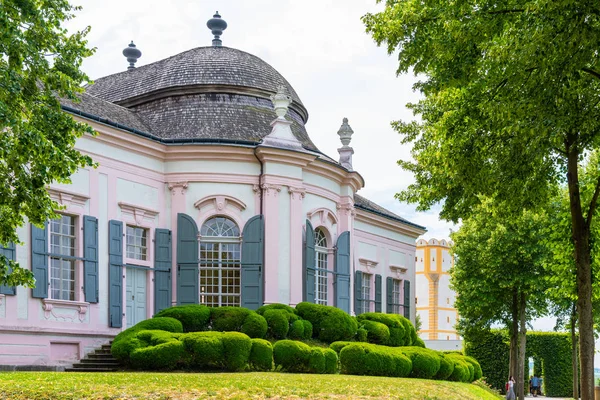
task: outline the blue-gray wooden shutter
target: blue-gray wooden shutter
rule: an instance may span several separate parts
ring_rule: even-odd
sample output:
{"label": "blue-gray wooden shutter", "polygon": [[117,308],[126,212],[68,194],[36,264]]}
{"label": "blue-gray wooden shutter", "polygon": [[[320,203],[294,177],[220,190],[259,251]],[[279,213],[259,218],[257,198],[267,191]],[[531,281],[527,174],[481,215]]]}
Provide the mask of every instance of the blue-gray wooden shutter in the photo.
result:
{"label": "blue-gray wooden shutter", "polygon": [[313,227],[309,220],[306,220],[306,228],[304,254],[304,301],[315,303],[315,267],[316,269],[315,261],[315,235]]}
{"label": "blue-gray wooden shutter", "polygon": [[122,291],[123,287],[123,222],[112,219],[109,223],[109,312],[110,326],[118,328],[122,327],[123,309],[123,295]]}
{"label": "blue-gray wooden shutter", "polygon": [[154,282],[154,296],[155,304],[154,308],[155,314],[171,306],[171,270],[172,258],[171,231],[167,229],[155,229],[155,259]]}
{"label": "blue-gray wooden shutter", "polygon": [[336,250],[336,261],[335,265],[336,269],[335,284],[335,292],[336,306],[346,312],[350,313],[350,244],[350,231],[345,231],[340,234],[337,241]]}
{"label": "blue-gray wooden shutter", "polygon": [[99,302],[98,259],[98,221],[96,217],[90,216],[84,216],[83,222],[84,264],[84,296],[86,302],[95,303]]}
{"label": "blue-gray wooden shutter", "polygon": [[32,297],[37,298],[48,298],[48,292],[49,279],[48,274],[48,262],[47,221],[42,229],[32,224],[31,227],[31,261],[33,274],[36,281],[35,286],[32,290]]}
{"label": "blue-gray wooden shutter", "polygon": [[251,218],[245,225],[243,231],[241,258],[241,306],[249,309],[254,310],[263,305],[263,275],[264,237],[264,220],[262,215],[258,215]]}
{"label": "blue-gray wooden shutter", "polygon": [[177,263],[178,267],[177,276],[177,298],[178,304],[198,304],[199,300],[198,263],[198,230],[195,221],[189,216],[179,212],[177,219]]}
{"label": "blue-gray wooden shutter", "polygon": [[[8,261],[16,261],[16,248],[14,242],[9,242],[6,247],[0,246],[0,254],[4,255]],[[16,287],[12,286],[0,285],[0,294],[9,295],[16,295]],[[10,274],[12,268],[8,267],[6,271]]]}
{"label": "blue-gray wooden shutter", "polygon": [[355,273],[354,286],[355,290],[354,299],[354,307],[355,315],[358,315],[362,313],[362,272],[360,271],[356,271]]}
{"label": "blue-gray wooden shutter", "polygon": [[393,288],[393,278],[391,277],[387,277],[386,280],[386,296],[387,300],[386,309],[386,313],[390,314],[394,313],[394,309]]}
{"label": "blue-gray wooden shutter", "polygon": [[406,280],[404,280],[404,315],[405,317],[410,319],[410,281]]}
{"label": "blue-gray wooden shutter", "polygon": [[375,278],[375,312],[382,312],[382,276],[376,273]]}

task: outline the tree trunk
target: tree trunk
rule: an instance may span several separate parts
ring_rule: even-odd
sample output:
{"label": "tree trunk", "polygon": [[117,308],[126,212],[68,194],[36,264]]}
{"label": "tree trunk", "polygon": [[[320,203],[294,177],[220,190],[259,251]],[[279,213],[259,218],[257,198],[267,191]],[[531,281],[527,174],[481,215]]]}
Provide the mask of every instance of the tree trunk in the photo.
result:
{"label": "tree trunk", "polygon": [[518,296],[516,288],[513,292],[513,297],[511,310],[512,316],[511,326],[509,327],[510,339],[510,352],[509,373],[509,377],[507,379],[511,376],[516,378],[518,370],[518,358],[517,354],[518,342]]}
{"label": "tree trunk", "polygon": [[571,327],[572,353],[572,360],[573,382],[573,399],[579,399],[579,376],[578,372],[579,368],[578,363],[578,353],[577,344],[578,344],[576,332],[576,325],[577,319],[576,315],[577,311],[575,302],[573,304],[570,323]]}
{"label": "tree trunk", "polygon": [[519,355],[518,360],[519,364],[518,366],[517,389],[517,395],[519,400],[525,400],[525,377],[526,343],[526,334],[527,330],[526,325],[526,294],[522,293],[520,294],[519,309],[519,320],[520,324],[519,331]]}
{"label": "tree trunk", "polygon": [[575,253],[577,288],[577,307],[579,315],[579,338],[581,373],[580,379],[581,400],[594,400],[594,356],[595,348],[593,328],[591,263],[590,245],[589,241],[590,235],[590,229],[595,203],[590,204],[591,211],[586,219],[583,215],[579,188],[578,173],[578,159],[580,152],[575,142],[577,137],[571,133],[564,144],[568,153],[567,166],[567,176],[569,192],[572,227],[572,237]]}

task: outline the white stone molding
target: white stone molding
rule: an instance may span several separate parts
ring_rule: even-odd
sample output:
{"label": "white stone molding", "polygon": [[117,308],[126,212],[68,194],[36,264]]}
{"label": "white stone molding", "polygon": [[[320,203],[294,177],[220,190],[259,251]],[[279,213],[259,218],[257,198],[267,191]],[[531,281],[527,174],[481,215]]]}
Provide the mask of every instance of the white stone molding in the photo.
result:
{"label": "white stone molding", "polygon": [[351,216],[355,216],[356,214],[355,208],[353,204],[347,203],[343,203],[345,204],[337,204],[337,210],[347,216],[349,215]]}
{"label": "white stone molding", "polygon": [[70,191],[60,188],[54,188],[50,187],[47,189],[51,199],[55,201],[61,205],[66,207],[71,206],[80,207],[84,207],[90,198],[90,196]]}
{"label": "white stone molding", "polygon": [[280,185],[264,183],[261,186],[263,193],[267,196],[273,195],[275,197],[281,192],[282,186]]}
{"label": "white stone molding", "polygon": [[[74,322],[77,318],[81,322],[83,322],[88,311],[89,306],[88,302],[49,299],[42,299],[42,308],[46,319],[50,319],[50,317],[54,317],[59,321],[67,321]],[[55,309],[55,307],[67,311],[62,313]]]}
{"label": "white stone molding", "polygon": [[119,202],[118,204],[121,210],[123,217],[129,217],[129,219],[133,219],[138,226],[144,225],[144,221],[154,222],[156,217],[159,213],[159,211],[123,202]]}
{"label": "white stone molding", "polygon": [[306,189],[305,188],[291,187],[291,185],[288,189],[288,192],[293,200],[297,198],[297,199],[301,200],[305,197],[306,193]]}
{"label": "white stone molding", "polygon": [[2,306],[4,302],[5,298],[5,295],[4,294],[0,294],[0,306]]}
{"label": "white stone molding", "polygon": [[394,272],[396,276],[399,280],[402,276],[402,275],[406,274],[408,270],[406,267],[398,266],[394,265],[390,265],[389,267],[393,274]]}
{"label": "white stone molding", "polygon": [[316,225],[321,225],[328,226],[329,229],[334,225],[338,223],[336,215],[327,208],[319,208],[311,210],[307,214],[307,218],[312,221],[314,217],[319,223]]}
{"label": "white stone molding", "polygon": [[378,261],[376,261],[364,258],[359,258],[359,264],[364,267],[367,271],[369,273],[373,272],[371,271],[376,268],[378,264]]}
{"label": "white stone molding", "polygon": [[226,195],[212,195],[203,198],[199,200],[194,203],[194,207],[199,210],[207,206],[212,205],[214,208],[214,212],[218,213],[223,211],[230,205],[237,209],[240,212],[246,210],[246,204],[239,200],[233,197]]}
{"label": "white stone molding", "polygon": [[186,193],[189,183],[186,181],[180,181],[176,182],[171,182],[167,183],[168,187],[168,188],[172,193],[173,197],[178,192],[182,195]]}

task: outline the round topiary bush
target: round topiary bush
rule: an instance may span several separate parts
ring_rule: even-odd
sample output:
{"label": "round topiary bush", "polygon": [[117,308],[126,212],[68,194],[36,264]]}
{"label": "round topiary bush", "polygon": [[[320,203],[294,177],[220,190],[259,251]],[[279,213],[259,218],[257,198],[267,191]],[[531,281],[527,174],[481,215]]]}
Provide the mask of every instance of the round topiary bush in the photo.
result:
{"label": "round topiary bush", "polygon": [[334,350],[330,349],[323,349],[323,351],[325,358],[325,374],[336,374],[338,371],[339,365],[338,367],[339,362],[338,355]]}
{"label": "round topiary bush", "polygon": [[422,339],[417,337],[416,341],[413,344],[413,346],[421,347],[422,348],[426,348],[426,346],[423,340]]}
{"label": "round topiary bush", "polygon": [[360,342],[368,342],[368,332],[364,327],[360,327],[357,331],[357,341]]}
{"label": "round topiary bush", "polygon": [[324,374],[326,369],[326,364],[324,352],[321,348],[315,348],[317,347],[311,349],[309,357],[308,366],[308,372],[320,374]]}
{"label": "round topiary bush", "polygon": [[482,378],[482,370],[480,364],[472,357],[468,356],[464,356],[464,360],[473,366],[474,370],[474,375],[472,379],[473,382]]}
{"label": "round topiary bush", "polygon": [[268,328],[267,322],[263,316],[255,313],[250,313],[246,318],[243,323],[241,327],[241,332],[247,335],[251,338],[265,338]]}
{"label": "round topiary bush", "polygon": [[412,360],[412,369],[410,377],[416,378],[429,379],[433,378],[438,372],[440,368],[440,355],[435,351],[419,347],[402,347],[402,352]]}
{"label": "round topiary bush", "polygon": [[304,338],[304,320],[295,320],[291,325],[289,329],[288,335],[289,339],[300,340]]}
{"label": "round topiary bush", "polygon": [[338,354],[339,354],[342,349],[347,346],[351,344],[355,344],[357,342],[345,341],[339,341],[331,343],[329,347],[333,350]]}
{"label": "round topiary bush", "polygon": [[302,323],[304,328],[303,329],[304,334],[303,335],[303,339],[311,339],[313,336],[313,326],[311,322],[307,320],[300,320]]}
{"label": "round topiary bush", "polygon": [[335,341],[352,339],[356,334],[358,327],[356,320],[343,311],[335,307],[314,304],[306,302],[301,302],[296,307],[296,313],[303,319],[310,321],[313,326],[313,337],[325,342],[330,343]]}
{"label": "round topiary bush", "polygon": [[389,327],[382,323],[368,320],[361,321],[362,326],[367,332],[367,341],[370,343],[386,345],[389,341],[390,337],[390,332]]}
{"label": "round topiary bush", "polygon": [[162,310],[154,316],[154,318],[161,317],[170,317],[179,320],[182,324],[184,332],[190,332],[205,331],[208,329],[208,325],[211,313],[210,308],[204,305],[190,304],[192,305],[184,305],[172,307]]}
{"label": "round topiary bush", "polygon": [[249,365],[251,369],[258,371],[271,371],[273,368],[273,349],[272,345],[269,341],[262,339],[252,339],[252,345],[250,354],[249,359]]}
{"label": "round topiary bush", "polygon": [[181,322],[176,319],[167,317],[159,317],[145,320],[123,331],[117,335],[113,341],[111,348],[112,355],[119,361],[126,364],[129,363],[130,354],[137,348],[144,346],[135,335],[140,331],[145,330],[161,330],[169,332],[183,332],[183,328]]}
{"label": "round topiary bush", "polygon": [[201,369],[206,368],[220,368],[223,363],[224,355],[223,344],[221,338],[223,333],[219,332],[195,332],[182,335],[179,340],[184,344],[184,348],[188,356],[189,367]]}
{"label": "round topiary bush", "polygon": [[309,372],[309,362],[311,351],[311,347],[301,342],[289,340],[279,340],[273,346],[273,357],[276,368],[289,372]]}
{"label": "round topiary bush", "polygon": [[231,371],[237,371],[245,369],[248,363],[250,354],[251,353],[252,343],[251,339],[245,334],[237,332],[224,332],[221,339],[223,347],[223,365],[226,370]]}
{"label": "round topiary bush", "polygon": [[449,378],[452,374],[454,370],[454,363],[447,358],[446,358],[444,354],[440,354],[440,367],[438,371],[434,377],[434,379],[441,380],[448,380]]}
{"label": "round topiary bush", "polygon": [[286,310],[276,309],[267,309],[263,315],[267,323],[268,327],[267,336],[277,339],[285,339],[287,335],[290,328]]}
{"label": "round topiary bush", "polygon": [[295,314],[294,308],[291,307],[291,306],[279,303],[276,303],[272,304],[264,305],[260,307],[255,311],[259,314],[263,316],[265,311],[275,309],[279,310],[283,310],[290,314]]}
{"label": "round topiary bush", "polygon": [[342,373],[357,375],[387,376],[402,377],[408,376],[411,372],[412,364],[411,360],[401,352],[399,348],[396,348],[363,343],[354,343],[343,347],[340,352],[339,359]]}
{"label": "round topiary bush", "polygon": [[134,368],[146,370],[172,370],[176,368],[184,355],[184,348],[183,343],[176,339],[156,345],[136,349],[131,353],[130,358],[131,364]]}
{"label": "round topiary bush", "polygon": [[235,331],[240,332],[247,317],[254,312],[248,309],[239,307],[231,307],[215,307],[211,308],[210,324],[212,331],[229,332]]}
{"label": "round topiary bush", "polygon": [[449,361],[453,362],[454,366],[454,369],[448,380],[452,381],[463,382],[469,382],[471,375],[469,368],[469,364],[465,361],[464,361],[460,355],[456,356],[451,354],[446,356]]}

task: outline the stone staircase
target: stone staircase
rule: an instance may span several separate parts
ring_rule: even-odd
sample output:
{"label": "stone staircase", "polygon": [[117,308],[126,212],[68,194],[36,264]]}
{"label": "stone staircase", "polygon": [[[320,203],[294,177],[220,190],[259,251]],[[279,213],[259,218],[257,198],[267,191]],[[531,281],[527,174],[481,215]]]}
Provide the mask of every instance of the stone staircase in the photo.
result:
{"label": "stone staircase", "polygon": [[103,345],[92,353],[89,354],[78,363],[73,364],[72,368],[66,368],[65,372],[112,372],[117,371],[120,367],[120,363],[111,355],[111,347],[112,341],[108,344]]}

